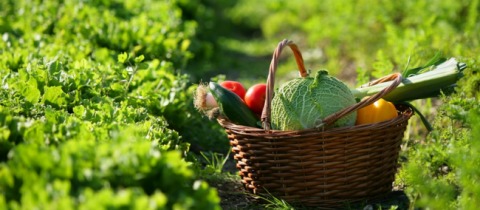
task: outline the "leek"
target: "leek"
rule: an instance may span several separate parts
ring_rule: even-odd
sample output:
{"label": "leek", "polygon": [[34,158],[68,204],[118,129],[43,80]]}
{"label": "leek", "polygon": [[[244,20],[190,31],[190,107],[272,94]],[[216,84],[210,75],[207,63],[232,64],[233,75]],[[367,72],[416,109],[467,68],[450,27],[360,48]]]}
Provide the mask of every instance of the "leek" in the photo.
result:
{"label": "leek", "polygon": [[[462,71],[466,68],[466,64],[458,62],[455,58],[451,58],[435,66],[429,71],[420,74],[407,77],[402,79],[402,82],[392,91],[383,97],[386,100],[394,103],[398,103],[408,101],[439,96],[440,94],[452,92],[454,86],[458,79],[462,77]],[[366,96],[370,96],[375,94],[392,84],[392,82],[386,82],[367,87],[361,87],[351,90],[354,96],[358,99],[360,99]]]}

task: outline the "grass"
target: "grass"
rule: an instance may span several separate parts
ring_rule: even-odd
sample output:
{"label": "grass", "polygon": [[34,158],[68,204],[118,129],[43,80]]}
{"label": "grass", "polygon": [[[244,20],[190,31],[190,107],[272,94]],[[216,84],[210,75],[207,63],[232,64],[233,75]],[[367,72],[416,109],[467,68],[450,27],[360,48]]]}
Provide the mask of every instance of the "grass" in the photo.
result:
{"label": "grass", "polygon": [[230,154],[230,150],[226,155],[219,153],[205,152],[201,151],[200,154],[203,158],[203,161],[207,162],[205,167],[209,170],[215,173],[221,173],[225,164],[227,161]]}

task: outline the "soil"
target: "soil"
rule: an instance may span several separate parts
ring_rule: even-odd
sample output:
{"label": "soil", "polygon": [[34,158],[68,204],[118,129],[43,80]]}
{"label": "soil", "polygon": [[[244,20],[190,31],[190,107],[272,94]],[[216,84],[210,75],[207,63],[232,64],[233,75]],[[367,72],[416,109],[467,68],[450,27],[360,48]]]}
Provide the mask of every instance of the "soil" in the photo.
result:
{"label": "soil", "polygon": [[232,209],[262,209],[252,201],[250,196],[244,192],[244,189],[239,179],[226,180],[226,181],[222,183],[217,183],[215,187],[217,188],[221,201],[220,206],[221,204],[222,209],[227,210]]}

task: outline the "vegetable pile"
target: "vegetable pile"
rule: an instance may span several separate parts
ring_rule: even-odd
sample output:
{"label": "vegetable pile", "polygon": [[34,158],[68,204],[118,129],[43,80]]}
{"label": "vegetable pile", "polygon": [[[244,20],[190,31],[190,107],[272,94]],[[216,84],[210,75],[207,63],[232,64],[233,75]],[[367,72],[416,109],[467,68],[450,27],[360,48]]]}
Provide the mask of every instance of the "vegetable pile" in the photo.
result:
{"label": "vegetable pile", "polygon": [[239,81],[225,81],[220,83],[212,82],[209,83],[208,87],[202,85],[198,86],[195,96],[194,104],[197,109],[212,119],[222,116],[237,124],[255,127],[259,127],[259,120],[265,101],[266,85],[262,83],[256,84],[251,87],[246,91],[244,87]]}
{"label": "vegetable pile", "polygon": [[[316,73],[315,77],[308,76],[306,73],[304,77],[294,79],[285,83],[275,91],[271,104],[271,127],[276,130],[298,130],[325,127],[324,119],[354,105],[358,102],[378,93],[391,85],[392,81],[377,80],[355,89],[351,89],[341,81],[330,75],[324,69]],[[340,118],[329,127],[342,127],[378,123],[396,118],[399,115],[395,105],[401,104],[410,106],[413,110],[417,112],[427,128],[431,127],[428,122],[419,111],[408,102],[413,100],[433,97],[450,93],[456,82],[462,75],[462,71],[467,66],[453,58],[447,59],[435,55],[428,63],[422,66],[404,70],[401,84],[378,100],[357,109]],[[256,84],[247,91],[239,81],[225,81],[218,84],[210,81],[209,90],[204,85],[200,85],[197,90],[195,105],[197,109],[201,111],[211,118],[225,118],[236,124],[253,127],[261,127],[260,116],[265,106],[266,84]]]}

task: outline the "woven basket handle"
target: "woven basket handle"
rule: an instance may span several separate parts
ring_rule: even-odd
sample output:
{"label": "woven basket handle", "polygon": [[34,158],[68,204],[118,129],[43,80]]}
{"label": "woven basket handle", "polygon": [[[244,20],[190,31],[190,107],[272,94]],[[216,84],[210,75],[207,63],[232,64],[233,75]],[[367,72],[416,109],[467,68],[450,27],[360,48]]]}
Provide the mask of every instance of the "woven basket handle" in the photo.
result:
{"label": "woven basket handle", "polygon": [[[285,39],[279,43],[273,54],[269,69],[269,73],[267,79],[266,98],[263,111],[261,117],[263,128],[268,131],[272,128],[270,124],[271,120],[271,102],[273,98],[275,77],[275,73],[277,69],[279,57],[283,49],[287,46],[292,50],[299,70],[300,76],[304,78],[308,76],[308,72],[305,68],[303,58],[297,46],[294,42],[290,40]],[[361,108],[371,104],[381,98],[385,95],[390,92],[398,86],[402,81],[402,77],[400,73],[394,73],[371,82],[365,85],[369,86],[393,80],[392,84],[381,91],[351,106],[341,110],[326,117],[322,121],[317,127],[322,127],[326,125],[329,125],[348,114]]]}

